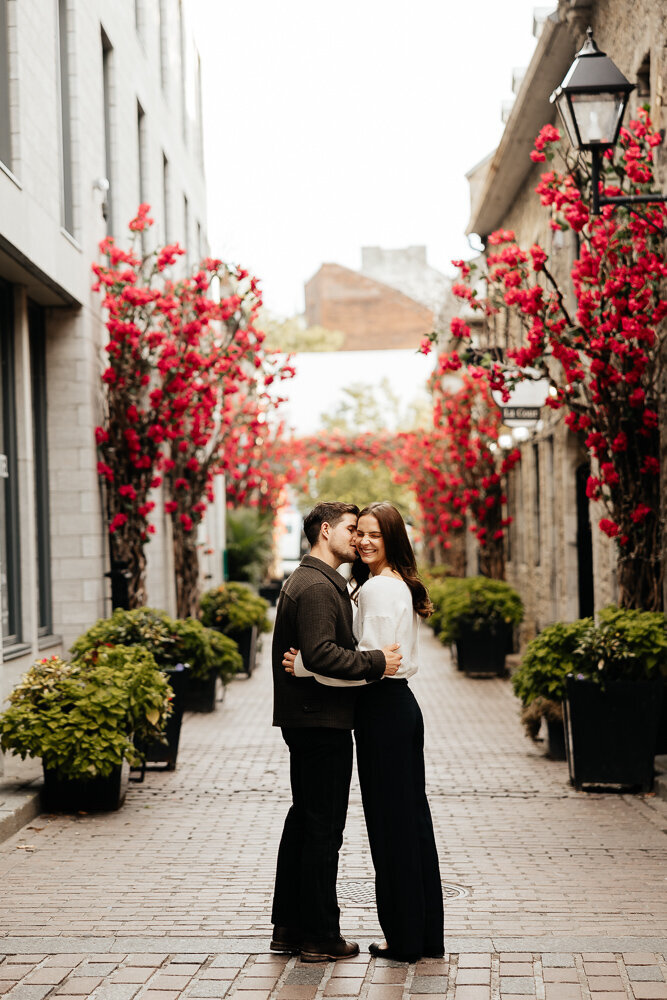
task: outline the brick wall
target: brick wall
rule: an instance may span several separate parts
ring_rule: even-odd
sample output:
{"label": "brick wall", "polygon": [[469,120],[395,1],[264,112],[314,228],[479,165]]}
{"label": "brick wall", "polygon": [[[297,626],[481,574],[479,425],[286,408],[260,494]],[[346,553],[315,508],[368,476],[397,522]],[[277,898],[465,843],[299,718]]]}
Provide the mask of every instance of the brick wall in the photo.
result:
{"label": "brick wall", "polygon": [[421,341],[433,328],[434,317],[430,309],[399,291],[380,282],[337,264],[324,264],[305,286],[306,320],[309,325],[321,325],[329,329],[342,331],[346,336],[341,350],[416,349]]}

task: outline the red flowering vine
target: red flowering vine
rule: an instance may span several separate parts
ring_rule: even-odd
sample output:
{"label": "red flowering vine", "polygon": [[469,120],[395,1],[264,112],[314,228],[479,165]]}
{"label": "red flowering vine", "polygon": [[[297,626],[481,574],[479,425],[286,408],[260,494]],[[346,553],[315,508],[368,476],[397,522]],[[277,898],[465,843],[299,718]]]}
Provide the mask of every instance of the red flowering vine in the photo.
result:
{"label": "red flowering vine", "polygon": [[[486,367],[490,386],[506,391],[531,368],[550,380],[554,394],[546,403],[553,408],[565,408],[567,426],[579,436],[593,460],[594,470],[588,484],[588,497],[605,505],[607,516],[600,518],[599,528],[617,544],[620,600],[625,607],[660,609],[662,590],[658,409],[667,306],[664,290],[665,277],[664,238],[667,208],[659,203],[633,208],[606,205],[598,218],[589,214],[590,180],[581,161],[573,161],[563,152],[564,169],[544,172],[536,189],[542,203],[551,210],[551,228],[576,232],[580,248],[571,272],[575,304],[572,310],[548,265],[548,254],[536,244],[527,251],[518,246],[512,231],[500,231],[489,236],[485,271],[480,275],[475,265],[467,264],[455,291],[471,308],[484,314],[489,329],[495,314],[508,308],[519,319],[523,333],[518,343],[507,351],[503,362],[489,361]],[[662,141],[642,109],[621,135],[617,159],[605,158],[600,190],[604,195],[645,194],[654,189],[653,148]],[[547,125],[536,139],[533,161],[552,161],[558,149],[559,131]],[[468,326],[459,320],[450,331],[456,340],[465,342],[471,335]],[[485,298],[473,293],[481,278],[487,288]],[[462,363],[464,355],[454,354],[452,364]]]}
{"label": "red flowering vine", "polygon": [[[97,469],[104,483],[113,557],[127,564],[130,574],[130,601],[134,607],[146,603],[144,547],[154,529],[149,519],[155,504],[153,491],[163,483],[167,512],[171,517],[174,542],[178,615],[195,614],[198,578],[196,529],[212,497],[213,474],[228,468],[227,446],[233,452],[239,426],[243,426],[249,446],[260,414],[276,404],[267,387],[275,381],[293,374],[293,369],[262,348],[263,335],[254,325],[261,298],[256,280],[245,271],[209,257],[194,274],[174,282],[167,271],[184,251],[175,243],[141,256],[134,249],[123,250],[109,237],[99,246],[107,262],[93,265],[96,290],[103,290],[107,319],[109,364],[101,376],[104,388],[104,421],[95,431],[100,458]],[[130,231],[141,234],[152,222],[144,204],[130,224]]]}

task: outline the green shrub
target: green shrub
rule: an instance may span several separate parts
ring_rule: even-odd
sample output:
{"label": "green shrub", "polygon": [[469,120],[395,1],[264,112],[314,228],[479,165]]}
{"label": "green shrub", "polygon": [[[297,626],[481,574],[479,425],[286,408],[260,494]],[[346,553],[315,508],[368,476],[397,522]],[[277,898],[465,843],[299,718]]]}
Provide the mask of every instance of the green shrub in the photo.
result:
{"label": "green shrub", "polygon": [[591,618],[580,619],[570,623],[556,623],[545,628],[528,644],[519,667],[512,677],[513,688],[523,707],[521,719],[529,734],[535,738],[542,718],[562,718],[562,702],[565,697],[566,676],[571,673],[582,679],[591,679],[603,685],[608,680],[641,680],[667,673],[667,631],[664,614],[624,609],[610,606],[600,611],[598,624]]}
{"label": "green shrub", "polygon": [[143,648],[120,646],[89,651],[70,664],[55,656],[37,661],[9,696],[10,707],[0,716],[0,746],[21,756],[40,757],[46,768],[56,771],[60,777],[84,780],[99,776],[107,776],[126,759],[133,765],[141,761],[133,742],[133,736],[148,740],[160,739],[170,708],[171,688],[152,655]]}
{"label": "green shrub", "polygon": [[620,680],[644,680],[667,674],[667,621],[661,612],[651,612],[608,606],[599,613],[599,623],[589,628],[582,637],[579,646],[582,663],[578,672],[588,678],[603,684],[607,681]]}
{"label": "green shrub", "polygon": [[546,627],[528,643],[519,667],[512,676],[512,685],[515,693],[525,707],[539,697],[561,703],[565,694],[565,679],[568,673],[579,672],[583,665],[583,654],[580,649],[580,645],[593,624],[592,619],[586,618],[570,623],[559,622]]}
{"label": "green shrub", "polygon": [[202,626],[207,635],[207,640],[210,645],[214,668],[225,685],[236,672],[243,671],[243,660],[236,641],[232,638],[214,629]]}
{"label": "green shrub", "polygon": [[257,585],[264,577],[271,558],[273,530],[272,515],[268,515],[252,508],[240,508],[228,511],[226,517],[226,545],[227,573],[230,580],[248,582]]}
{"label": "green shrub", "polygon": [[152,653],[159,666],[165,669],[180,663],[188,664],[191,676],[196,679],[206,680],[213,671],[217,671],[225,682],[242,665],[238,651],[226,645],[224,649],[219,645],[213,647],[213,632],[196,619],[173,619],[163,611],[147,608],[128,610],[116,609],[110,618],[99,620],[74,642],[72,649],[73,656],[79,656],[89,650],[111,644],[140,645]]}
{"label": "green shrub", "polygon": [[248,586],[241,583],[229,582],[202,594],[200,601],[200,613],[202,622],[208,627],[218,629],[225,634],[233,638],[255,624],[261,632],[270,631],[270,623],[267,616],[268,602],[254,593]]}
{"label": "green shrub", "polygon": [[451,643],[459,639],[462,629],[471,629],[475,631],[496,630],[505,625],[515,626],[522,620],[524,609],[518,593],[505,582],[479,576],[473,577],[444,579],[431,588],[431,599],[436,606],[434,625],[442,642]]}

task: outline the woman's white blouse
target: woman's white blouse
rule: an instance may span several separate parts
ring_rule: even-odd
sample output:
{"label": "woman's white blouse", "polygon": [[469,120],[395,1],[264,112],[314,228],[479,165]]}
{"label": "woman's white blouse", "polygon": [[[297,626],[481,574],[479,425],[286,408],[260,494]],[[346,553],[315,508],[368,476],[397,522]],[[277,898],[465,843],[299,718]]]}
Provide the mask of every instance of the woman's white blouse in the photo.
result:
{"label": "woman's white blouse", "polygon": [[[399,643],[402,662],[394,678],[408,678],[414,675],[418,670],[420,618],[413,609],[411,592],[405,583],[395,577],[378,575],[369,579],[360,590],[354,616],[353,629],[359,650],[375,650],[394,643]],[[314,676],[318,682],[330,686],[358,686],[367,683],[363,680],[347,681],[315,674],[305,668],[299,654],[295,663],[295,676]]]}

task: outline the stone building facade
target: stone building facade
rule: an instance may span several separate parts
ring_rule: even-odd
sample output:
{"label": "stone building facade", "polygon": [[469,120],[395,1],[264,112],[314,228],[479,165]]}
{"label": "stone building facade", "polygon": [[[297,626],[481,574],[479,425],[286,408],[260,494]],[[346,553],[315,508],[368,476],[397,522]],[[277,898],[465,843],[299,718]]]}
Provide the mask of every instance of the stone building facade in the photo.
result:
{"label": "stone building facade", "polygon": [[[99,241],[108,233],[126,242],[128,224],[140,202],[149,202],[157,224],[146,240],[179,241],[187,250],[187,267],[207,253],[199,62],[181,0],[0,0],[0,343],[1,347],[0,484],[0,574],[1,630],[0,691],[6,693],[38,653],[66,652],[73,638],[110,609],[107,536],[97,474],[94,429],[101,416],[100,377],[105,336],[99,295],[91,291],[91,262],[97,258]],[[174,609],[173,574],[165,516],[156,516],[156,539],[148,546],[150,602],[155,606]],[[220,510],[210,518],[211,542],[220,549]]]}
{"label": "stone building facade", "polygon": [[[319,325],[345,333],[345,339],[340,349],[344,351],[369,350],[401,350],[416,349],[423,338],[433,330],[435,318],[434,309],[415,296],[414,290],[414,266],[396,256],[406,251],[381,251],[377,248],[370,248],[376,252],[366,253],[367,270],[363,268],[361,273],[337,264],[325,263],[305,285],[305,312],[307,325]],[[393,253],[394,257],[388,260],[386,253]],[[427,267],[424,254],[424,272]]]}
{"label": "stone building facade", "polygon": [[[534,191],[543,165],[531,163],[529,155],[535,137],[544,123],[558,124],[548,96],[562,81],[585,37],[586,26],[592,25],[595,40],[637,87],[630,104],[629,117],[640,104],[649,103],[656,128],[667,127],[667,9],[661,0],[640,0],[632,6],[623,0],[560,0],[552,13],[539,24],[537,46],[517,93],[500,144],[493,154],[469,173],[472,209],[468,230],[484,240],[494,229],[513,229],[521,246],[539,242],[551,255],[554,273],[565,288],[576,250],[572,234],[554,233],[549,226],[549,217]],[[527,606],[522,638],[524,642],[548,623],[589,614],[617,598],[614,545],[596,527],[604,512],[586,499],[585,485],[588,474],[588,457],[564,425],[561,415],[544,409],[541,423],[520,435],[522,460],[510,477],[508,488],[510,514],[515,518],[510,529],[507,578],[519,590]],[[664,145],[655,152],[660,190],[667,191],[667,152]],[[494,336],[501,341],[513,331],[496,330]]]}

